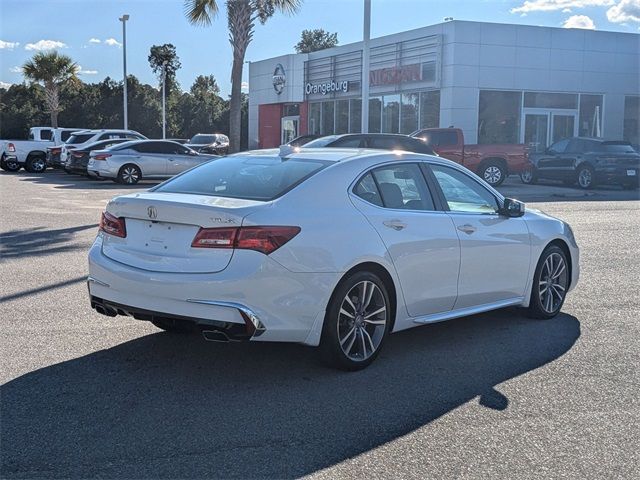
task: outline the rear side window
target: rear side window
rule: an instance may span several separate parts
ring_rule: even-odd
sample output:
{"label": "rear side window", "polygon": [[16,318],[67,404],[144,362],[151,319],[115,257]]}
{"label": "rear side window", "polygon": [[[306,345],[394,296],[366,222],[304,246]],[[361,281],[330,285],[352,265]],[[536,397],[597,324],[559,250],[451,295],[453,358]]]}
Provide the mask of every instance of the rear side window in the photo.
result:
{"label": "rear side window", "polygon": [[354,189],[354,193],[361,198],[375,205],[393,209],[422,210],[435,210],[433,201],[419,166],[415,164],[403,164],[399,165],[380,167],[365,175],[358,183]]}
{"label": "rear side window", "polygon": [[424,132],[418,135],[423,140],[430,146],[444,146],[457,145],[458,141],[457,132],[455,131],[433,131],[429,132]]}
{"label": "rear side window", "polygon": [[201,165],[158,186],[152,191],[204,195],[264,201],[272,200],[282,195],[332,163],[318,160],[294,159],[283,159],[279,157],[257,157],[233,156],[211,161]]}
{"label": "rear side window", "polygon": [[600,152],[613,153],[636,153],[631,144],[622,142],[618,143],[612,142],[605,142],[598,145],[596,150]]}
{"label": "rear side window", "polygon": [[358,136],[353,137],[347,137],[339,139],[329,146],[331,147],[348,148],[357,148],[361,147],[362,138]]}
{"label": "rear side window", "polygon": [[50,130],[41,130],[40,133],[40,139],[43,140],[51,140],[52,138],[52,131]]}

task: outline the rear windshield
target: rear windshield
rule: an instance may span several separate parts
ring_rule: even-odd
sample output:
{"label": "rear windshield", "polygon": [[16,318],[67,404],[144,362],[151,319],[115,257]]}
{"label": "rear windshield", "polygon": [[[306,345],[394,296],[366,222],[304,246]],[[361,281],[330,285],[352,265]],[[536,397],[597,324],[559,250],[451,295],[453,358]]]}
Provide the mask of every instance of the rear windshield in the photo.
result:
{"label": "rear windshield", "polygon": [[196,135],[191,139],[190,143],[193,144],[210,144],[215,142],[217,138],[216,135]]}
{"label": "rear windshield", "polygon": [[66,143],[71,144],[81,144],[86,142],[96,135],[93,133],[89,133],[87,134],[74,134],[70,136],[66,142]]}
{"label": "rear windshield", "polygon": [[603,143],[598,146],[598,151],[610,153],[636,153],[632,146],[627,143]]}
{"label": "rear windshield", "polygon": [[279,157],[262,157],[233,156],[214,160],[195,168],[156,187],[153,191],[175,193],[194,194],[263,201],[269,201],[282,195],[331,163],[317,160],[295,159],[283,159]]}

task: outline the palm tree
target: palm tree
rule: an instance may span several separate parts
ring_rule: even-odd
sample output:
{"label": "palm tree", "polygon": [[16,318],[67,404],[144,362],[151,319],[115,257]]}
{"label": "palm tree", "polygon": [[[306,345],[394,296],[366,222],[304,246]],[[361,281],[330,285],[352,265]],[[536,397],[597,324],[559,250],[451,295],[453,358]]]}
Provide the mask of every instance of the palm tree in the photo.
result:
{"label": "palm tree", "polygon": [[[278,11],[287,14],[292,14],[296,13],[303,0],[225,0],[229,33],[229,38],[233,51],[233,60],[231,78],[232,83],[230,105],[230,149],[233,153],[240,149],[241,127],[241,108],[242,100],[241,91],[242,75],[245,55],[249,44],[252,40],[256,20],[263,24]],[[209,26],[219,11],[218,0],[185,0],[185,14],[190,23],[199,26]]]}
{"label": "palm tree", "polygon": [[22,68],[24,77],[31,82],[44,85],[47,110],[51,116],[51,126],[56,129],[58,125],[58,115],[61,110],[60,106],[59,95],[60,86],[70,80],[77,80],[78,66],[70,57],[60,54],[56,51],[36,53],[33,58],[27,61]]}

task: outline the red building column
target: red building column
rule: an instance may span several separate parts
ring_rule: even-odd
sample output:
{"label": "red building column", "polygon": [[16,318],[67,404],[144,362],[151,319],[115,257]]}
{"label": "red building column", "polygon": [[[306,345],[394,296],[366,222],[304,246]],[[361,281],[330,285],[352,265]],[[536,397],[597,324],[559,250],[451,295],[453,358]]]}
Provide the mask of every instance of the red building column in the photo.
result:
{"label": "red building column", "polygon": [[259,106],[258,118],[259,126],[258,135],[259,133],[259,148],[272,148],[280,146],[281,133],[282,104],[264,104]]}

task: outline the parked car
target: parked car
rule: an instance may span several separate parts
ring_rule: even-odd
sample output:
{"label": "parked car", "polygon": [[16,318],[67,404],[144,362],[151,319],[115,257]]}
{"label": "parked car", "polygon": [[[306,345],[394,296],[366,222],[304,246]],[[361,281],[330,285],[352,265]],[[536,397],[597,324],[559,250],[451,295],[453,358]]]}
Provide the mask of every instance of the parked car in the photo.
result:
{"label": "parked car", "polygon": [[304,148],[289,154],[273,149],[228,156],[197,167],[147,191],[115,197],[102,215],[99,233],[90,251],[88,282],[91,306],[106,316],[126,315],[148,321],[169,332],[200,331],[207,340],[285,341],[317,346],[330,365],[349,370],[363,369],[376,358],[390,332],[513,305],[525,307],[533,318],[553,318],[561,309],[567,292],[575,287],[579,276],[579,251],[569,224],[534,210],[527,210],[520,201],[506,198],[463,167],[443,158],[404,152]]}
{"label": "parked car", "polygon": [[334,135],[317,138],[306,143],[299,148],[318,148],[322,147],[343,148],[367,148],[387,150],[399,150],[434,155],[434,150],[424,142],[420,140],[412,138],[406,135],[396,134],[390,134],[371,133],[367,134],[350,134]]}
{"label": "parked car", "polygon": [[218,157],[218,156],[200,154],[185,146],[172,141],[160,140],[140,140],[127,142],[102,150],[94,150],[90,152],[90,157],[87,167],[88,176],[104,179],[111,179],[119,183],[128,184],[135,184],[143,179],[162,179],[171,177],[202,163]]}
{"label": "parked car", "polygon": [[96,142],[71,150],[68,155],[66,164],[64,168],[65,172],[78,174],[87,175],[87,167],[90,157],[90,152],[94,150],[99,150],[108,149],[109,147],[130,141],[131,140],[119,138],[115,139],[103,140]]}
{"label": "parked car", "polygon": [[523,144],[465,144],[463,130],[456,128],[428,128],[413,132],[410,136],[422,139],[429,145],[441,156],[464,166],[482,178],[492,186],[499,186],[511,174],[518,174],[528,169],[530,165],[528,159],[528,148]]}
{"label": "parked car", "polygon": [[81,130],[77,128],[32,127],[29,131],[28,140],[4,140],[0,141],[0,157],[4,155],[16,157],[16,162],[8,162],[0,163],[1,168],[8,171],[17,171],[23,168],[29,172],[34,173],[39,173],[44,171],[47,167],[46,163],[47,147],[57,145],[65,141],[76,131]]}
{"label": "parked car", "polygon": [[286,144],[287,145],[293,147],[299,147],[308,143],[309,142],[318,138],[320,138],[320,135],[310,134],[305,134],[307,135],[302,135],[295,138]]}
{"label": "parked car", "polygon": [[522,183],[529,184],[536,183],[538,179],[552,179],[561,180],[567,185],[573,185],[577,184],[579,188],[589,189],[599,183],[619,184],[626,188],[637,188],[639,184],[640,154],[634,150],[630,143],[622,141],[614,141],[588,137],[574,137],[561,140],[550,146],[544,153],[530,155],[532,167],[521,174]]}
{"label": "parked car", "polygon": [[188,147],[200,153],[220,155],[226,155],[229,147],[229,138],[223,134],[203,134],[199,133],[199,134],[194,135],[186,145]]}
{"label": "parked car", "polygon": [[99,130],[87,130],[76,132],[62,146],[60,157],[60,167],[64,169],[70,151],[77,148],[81,148],[91,143],[102,140],[117,139],[138,140],[147,139],[144,135],[132,130],[112,129],[103,129]]}

